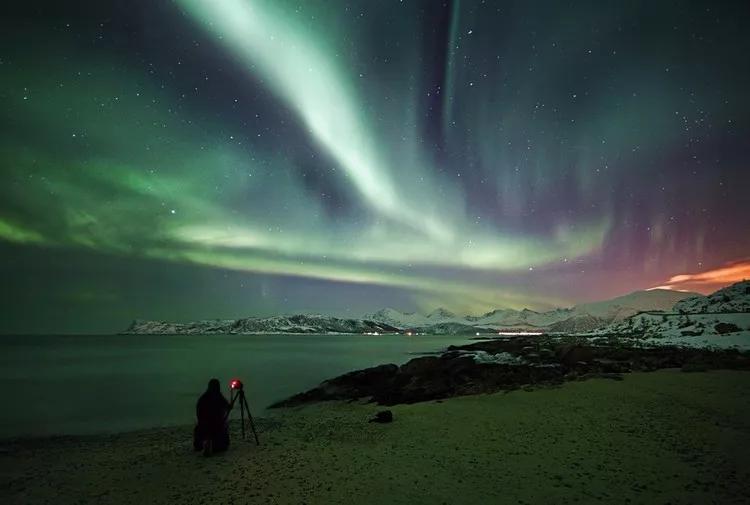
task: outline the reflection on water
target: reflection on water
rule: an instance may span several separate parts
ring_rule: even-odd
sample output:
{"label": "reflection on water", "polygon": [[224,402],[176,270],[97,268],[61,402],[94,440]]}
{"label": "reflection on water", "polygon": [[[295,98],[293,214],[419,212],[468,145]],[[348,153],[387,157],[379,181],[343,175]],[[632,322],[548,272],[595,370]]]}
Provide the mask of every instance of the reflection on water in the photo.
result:
{"label": "reflection on water", "polygon": [[323,380],[351,370],[383,363],[402,363],[410,359],[409,353],[440,350],[450,344],[466,342],[463,337],[453,337],[382,335],[378,336],[308,335],[229,335],[179,336],[120,335],[116,336],[45,336],[1,337],[0,342],[0,386],[9,406],[0,417],[0,437],[25,435],[68,434],[111,432],[159,426],[193,423],[195,401],[210,377],[217,377],[226,385],[231,377],[242,377],[253,414],[262,415],[265,407],[273,402],[314,386]]}

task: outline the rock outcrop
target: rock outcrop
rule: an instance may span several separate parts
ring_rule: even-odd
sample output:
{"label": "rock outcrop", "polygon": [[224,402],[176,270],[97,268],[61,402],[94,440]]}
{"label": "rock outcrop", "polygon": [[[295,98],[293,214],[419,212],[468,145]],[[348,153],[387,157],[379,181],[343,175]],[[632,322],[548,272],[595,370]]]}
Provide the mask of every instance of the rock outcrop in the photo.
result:
{"label": "rock outcrop", "polygon": [[[551,339],[533,339],[515,338],[507,340],[491,340],[458,347],[452,346],[442,354],[415,358],[400,366],[388,364],[348,373],[324,382],[320,386],[277,403],[271,407],[286,407],[327,400],[349,400],[366,398],[381,405],[406,404],[469,394],[488,393],[523,387],[528,388],[558,384],[568,380],[585,380],[591,378],[621,379],[621,374],[633,371],[651,371],[663,368],[682,368],[686,370],[726,368],[750,370],[750,354],[732,350],[707,350],[667,347],[642,348],[613,344],[593,345],[586,343],[563,344]],[[514,355],[515,360],[487,360],[485,356],[501,356]]]}

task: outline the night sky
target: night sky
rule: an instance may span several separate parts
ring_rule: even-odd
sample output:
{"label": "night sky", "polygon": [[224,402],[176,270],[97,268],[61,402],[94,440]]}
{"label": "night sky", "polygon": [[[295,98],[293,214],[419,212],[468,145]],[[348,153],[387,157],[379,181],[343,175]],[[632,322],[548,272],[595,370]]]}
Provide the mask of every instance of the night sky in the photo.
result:
{"label": "night sky", "polygon": [[105,332],[122,330],[134,318],[185,320],[311,311],[352,316],[390,306],[404,310],[431,310],[439,306],[470,314],[501,307],[542,309],[609,297],[658,286],[707,292],[750,275],[750,75],[749,2],[646,1],[638,2],[234,0],[26,2],[3,7],[0,53],[0,259],[2,332]]}

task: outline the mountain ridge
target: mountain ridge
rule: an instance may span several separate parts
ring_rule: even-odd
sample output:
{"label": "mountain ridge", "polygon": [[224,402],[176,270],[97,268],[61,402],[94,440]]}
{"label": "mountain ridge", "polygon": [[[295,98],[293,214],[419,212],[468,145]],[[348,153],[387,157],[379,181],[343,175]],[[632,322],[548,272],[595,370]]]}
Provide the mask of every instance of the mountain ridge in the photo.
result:
{"label": "mountain ridge", "polygon": [[392,308],[382,309],[374,313],[364,314],[364,318],[407,329],[424,330],[427,326],[437,324],[459,324],[480,329],[488,329],[566,331],[573,327],[578,331],[585,331],[623,320],[645,310],[669,310],[680,300],[697,295],[693,293],[659,289],[661,290],[635,291],[612,299],[580,304],[567,308],[557,308],[542,312],[524,308],[520,310],[500,308],[489,311],[480,316],[458,316],[443,308],[436,309],[425,316],[414,313],[404,313]]}
{"label": "mountain ridge", "polygon": [[207,320],[184,323],[153,321],[135,320],[124,333],[129,334],[249,334],[266,333],[295,334],[328,333],[379,333],[398,332],[398,328],[382,323],[366,320],[317,315],[304,315],[300,314],[289,316],[254,317],[223,320]]}
{"label": "mountain ridge", "polygon": [[303,314],[194,321],[185,323],[135,320],[124,333],[129,334],[229,334],[286,333],[304,334],[321,333],[340,333],[367,334],[405,332],[439,334],[480,333],[493,333],[498,331],[555,332],[581,332],[594,330],[621,321],[641,312],[669,308],[677,301],[690,297],[695,298],[696,294],[661,290],[635,292],[608,300],[539,312],[526,308],[521,310],[498,308],[478,316],[459,316],[444,308],[438,308],[425,315],[414,312],[402,312],[392,308],[385,308],[359,318],[342,318],[317,314]]}

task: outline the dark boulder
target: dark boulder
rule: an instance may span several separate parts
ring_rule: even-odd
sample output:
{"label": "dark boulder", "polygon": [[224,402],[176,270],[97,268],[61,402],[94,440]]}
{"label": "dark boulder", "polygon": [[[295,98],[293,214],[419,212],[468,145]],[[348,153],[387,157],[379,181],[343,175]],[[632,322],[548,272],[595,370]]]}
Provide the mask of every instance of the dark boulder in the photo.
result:
{"label": "dark boulder", "polygon": [[370,423],[391,423],[393,420],[393,416],[392,411],[388,410],[383,410],[385,411],[380,411],[376,413],[375,417],[369,420]]}
{"label": "dark boulder", "polygon": [[719,334],[724,334],[738,332],[742,330],[736,325],[731,323],[721,322],[714,326],[714,330]]}
{"label": "dark boulder", "polygon": [[580,362],[588,362],[592,360],[594,356],[594,353],[591,347],[586,347],[579,345],[565,345],[563,346],[559,346],[555,351],[556,356],[561,363],[569,367],[573,367]]}

